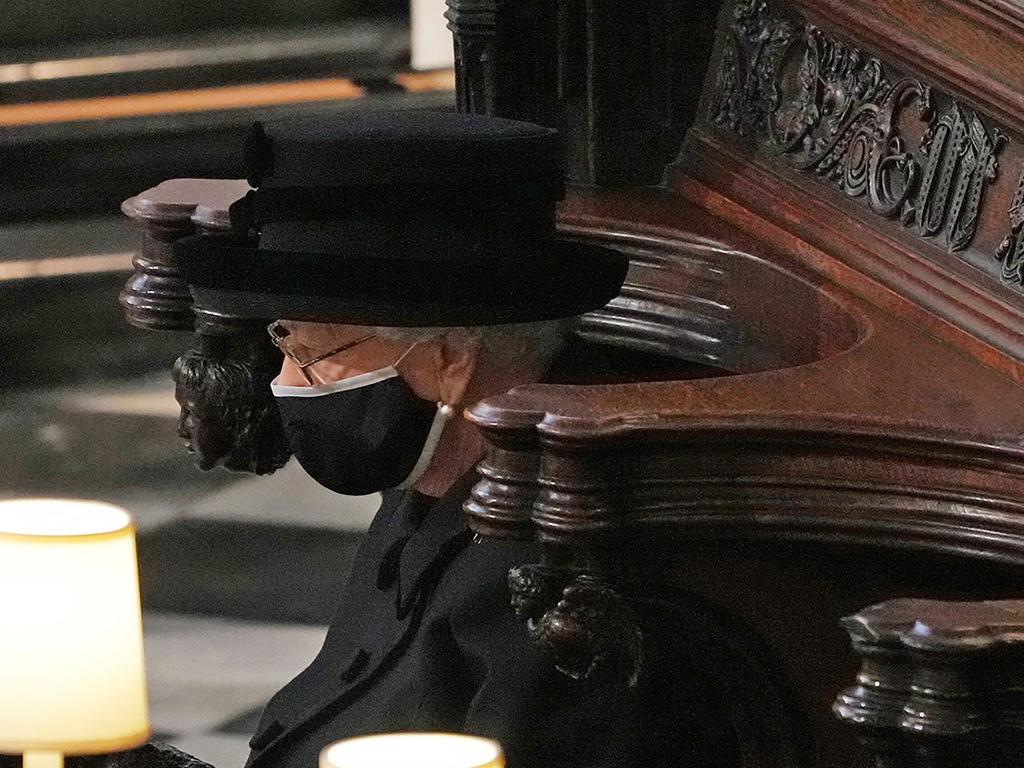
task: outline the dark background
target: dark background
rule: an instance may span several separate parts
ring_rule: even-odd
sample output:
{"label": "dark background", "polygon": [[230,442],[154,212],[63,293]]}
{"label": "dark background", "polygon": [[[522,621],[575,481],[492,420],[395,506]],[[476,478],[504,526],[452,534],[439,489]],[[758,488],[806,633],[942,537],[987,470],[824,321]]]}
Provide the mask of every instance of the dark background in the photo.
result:
{"label": "dark background", "polygon": [[[408,3],[397,0],[213,0],[94,0],[88,3],[77,0],[7,0],[3,4],[3,25],[0,29],[0,47],[9,49],[25,46],[36,46],[57,49],[85,42],[106,40],[110,38],[156,37],[214,31],[247,29],[254,37],[267,30],[382,16],[408,16]],[[0,60],[10,60],[10,51],[0,52]]]}

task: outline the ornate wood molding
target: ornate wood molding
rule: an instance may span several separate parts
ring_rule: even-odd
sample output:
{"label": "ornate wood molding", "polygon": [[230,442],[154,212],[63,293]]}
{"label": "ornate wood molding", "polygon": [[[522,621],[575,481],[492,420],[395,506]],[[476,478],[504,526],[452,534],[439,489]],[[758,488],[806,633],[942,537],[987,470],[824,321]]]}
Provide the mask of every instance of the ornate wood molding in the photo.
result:
{"label": "ornate wood molding", "polygon": [[[657,286],[668,296],[687,292],[695,302],[730,309],[720,317],[724,334],[745,339],[750,352],[741,358],[718,357],[718,364],[753,375],[689,381],[590,386],[531,385],[475,405],[470,416],[494,447],[468,508],[475,522],[493,533],[520,535],[527,516],[542,537],[556,539],[661,524],[675,529],[809,540],[835,538],[884,545],[891,541],[891,525],[901,528],[901,543],[938,551],[983,550],[990,557],[1024,564],[1024,502],[1019,497],[1024,460],[1017,429],[1024,431],[1024,415],[1001,407],[1020,398],[1020,387],[867,304],[834,303],[833,295],[745,253],[691,233],[674,240],[661,230],[647,239],[631,233],[625,247],[639,257],[619,299],[587,318],[583,332],[599,333],[605,324],[620,331],[614,343],[639,346],[674,339],[676,354],[707,362],[702,344],[715,348],[715,340],[673,325],[673,313],[647,306],[645,316],[661,323],[623,323],[623,313],[639,310],[632,291]],[[961,405],[935,412],[933,370],[942,369],[947,383],[956,378]],[[786,311],[776,316],[778,329],[752,304],[760,294],[749,285],[771,286],[771,296]],[[801,343],[799,316],[816,318],[829,332]],[[706,272],[719,276],[713,282],[696,281],[690,271],[698,254]],[[961,523],[969,517],[987,529],[977,540]],[[891,359],[902,361],[896,387]],[[660,267],[648,274],[642,266],[649,261]],[[622,237],[605,239],[623,248]],[[497,491],[493,479],[505,478]]]}
{"label": "ornate wood molding", "polygon": [[1024,58],[1020,53],[1024,44],[1024,14],[1016,0],[936,0],[926,3],[908,3],[901,0],[781,0],[811,21],[849,39],[858,41],[886,62],[915,73],[1017,132],[1024,130],[1024,118],[1019,95],[1024,87]]}

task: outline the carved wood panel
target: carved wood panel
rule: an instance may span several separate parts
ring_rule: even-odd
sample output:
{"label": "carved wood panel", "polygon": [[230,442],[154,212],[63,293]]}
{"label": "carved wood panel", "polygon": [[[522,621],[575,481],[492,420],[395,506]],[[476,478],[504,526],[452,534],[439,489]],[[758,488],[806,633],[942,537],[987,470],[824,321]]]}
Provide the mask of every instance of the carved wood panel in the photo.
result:
{"label": "carved wood panel", "polygon": [[[904,75],[875,56],[767,0],[740,0],[735,6],[715,74],[717,90],[709,117],[716,126],[753,143],[760,158],[807,176],[863,203],[873,214],[899,222],[905,230],[960,257],[1018,291],[1024,292],[1024,246],[1020,242],[1024,196],[1020,183],[1010,192],[1022,166],[1019,146],[1007,154],[1010,133],[969,106],[915,77]],[[986,215],[993,233],[981,244],[975,242]],[[1002,182],[999,194],[992,192],[995,182]]]}

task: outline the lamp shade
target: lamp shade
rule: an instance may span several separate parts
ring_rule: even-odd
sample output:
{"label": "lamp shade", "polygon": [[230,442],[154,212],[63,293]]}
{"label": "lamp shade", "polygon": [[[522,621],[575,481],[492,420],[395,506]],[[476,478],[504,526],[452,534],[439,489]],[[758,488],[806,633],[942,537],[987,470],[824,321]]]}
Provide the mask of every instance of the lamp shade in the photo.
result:
{"label": "lamp shade", "polygon": [[35,499],[0,502],[0,709],[0,753],[49,752],[95,754],[130,748],[147,741],[150,733],[144,673],[141,616],[134,527],[127,513],[115,506],[93,502]]}
{"label": "lamp shade", "polygon": [[352,738],[329,745],[320,753],[319,768],[504,768],[505,763],[501,747],[496,741],[468,735],[444,733],[392,733]]}

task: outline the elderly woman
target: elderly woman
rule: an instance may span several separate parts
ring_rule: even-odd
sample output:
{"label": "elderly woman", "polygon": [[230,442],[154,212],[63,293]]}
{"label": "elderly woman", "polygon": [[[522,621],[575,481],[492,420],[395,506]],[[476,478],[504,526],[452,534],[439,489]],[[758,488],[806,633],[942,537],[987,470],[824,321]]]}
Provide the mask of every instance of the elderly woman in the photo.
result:
{"label": "elderly woman", "polygon": [[456,482],[470,472],[483,455],[484,445],[479,431],[458,416],[463,407],[525,383],[539,381],[568,338],[573,322],[564,320],[482,328],[407,329],[382,327],[374,328],[283,320],[269,327],[273,340],[286,355],[279,377],[271,384],[296,456],[307,472],[323,485],[341,494],[357,495],[389,488],[410,488],[431,497],[442,497]]}
{"label": "elderly woman", "polygon": [[259,188],[232,213],[249,240],[199,236],[178,243],[178,256],[197,303],[203,310],[243,317],[279,317],[268,330],[285,357],[272,389],[290,450],[313,479],[341,495],[383,491],[383,503],[363,542],[323,647],[313,663],[270,701],[251,743],[250,768],[310,768],[323,746],[345,736],[399,730],[464,731],[499,739],[512,767],[573,765],[582,768],[666,764],[659,754],[676,753],[693,734],[671,706],[650,704],[653,697],[678,695],[651,682],[629,688],[598,673],[580,681],[563,674],[531,645],[508,600],[508,571],[538,558],[531,544],[476,542],[468,531],[462,509],[485,449],[480,433],[460,415],[468,405],[521,384],[542,380],[570,337],[575,317],[612,299],[624,278],[627,260],[616,252],[556,240],[553,208],[563,189],[558,135],[538,126],[475,116],[421,113],[255,128],[246,148],[251,182]]}

